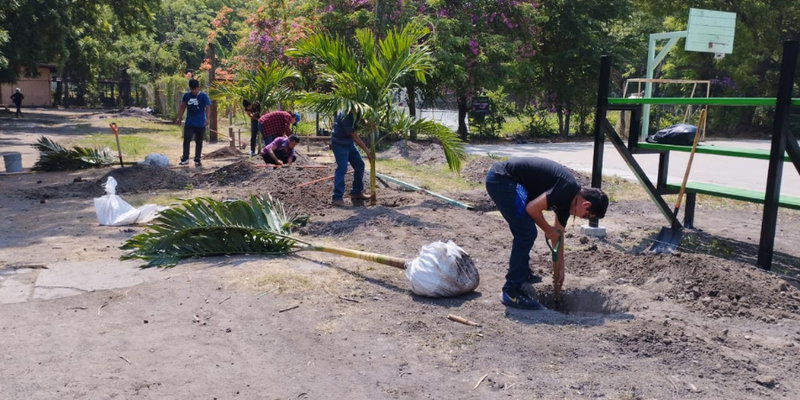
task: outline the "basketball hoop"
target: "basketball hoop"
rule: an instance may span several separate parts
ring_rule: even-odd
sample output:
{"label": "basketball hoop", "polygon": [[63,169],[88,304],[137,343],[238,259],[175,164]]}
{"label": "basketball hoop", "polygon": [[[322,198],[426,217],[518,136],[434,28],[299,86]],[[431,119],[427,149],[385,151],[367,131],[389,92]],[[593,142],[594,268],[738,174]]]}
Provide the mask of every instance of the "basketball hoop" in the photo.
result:
{"label": "basketball hoop", "polygon": [[723,53],[714,53],[714,58],[717,62],[718,61],[722,60],[725,56],[727,54]]}

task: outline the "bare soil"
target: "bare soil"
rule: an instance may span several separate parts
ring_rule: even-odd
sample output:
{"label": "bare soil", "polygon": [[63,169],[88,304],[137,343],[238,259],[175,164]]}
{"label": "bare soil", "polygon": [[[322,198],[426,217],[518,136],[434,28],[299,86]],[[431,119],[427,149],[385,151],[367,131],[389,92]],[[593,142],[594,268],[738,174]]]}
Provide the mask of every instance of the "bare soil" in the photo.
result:
{"label": "bare soil", "polygon": [[[698,206],[698,230],[689,233],[677,255],[655,256],[641,253],[664,222],[653,205],[644,200],[612,202],[606,221],[608,237],[603,241],[580,235],[579,222],[569,226],[564,311],[522,311],[503,306],[497,301],[507,268],[511,235],[482,188],[443,194],[476,204],[475,212],[453,207],[432,197],[391,185],[378,187],[378,206],[356,203],[343,208],[330,207],[331,180],[296,189],[296,185],[333,175],[333,166],[319,161],[323,146],[303,153],[303,165],[323,168],[265,168],[260,160],[243,157],[212,166],[165,169],[135,168],[0,176],[0,249],[1,271],[16,263],[107,260],[111,266],[122,253],[117,247],[144,227],[117,228],[97,226],[91,199],[102,194],[102,184],[109,174],[118,180],[123,198],[142,199],[152,196],[235,198],[271,194],[293,211],[309,215],[312,221],[296,234],[305,240],[412,259],[424,244],[451,239],[471,254],[482,276],[477,292],[460,298],[432,299],[411,295],[402,270],[321,253],[259,259],[246,256],[190,259],[149,282],[123,290],[89,292],[69,297],[0,305],[0,347],[4,348],[0,398],[305,399],[496,398],[709,399],[796,398],[800,391],[799,254],[798,214],[781,210],[780,231],[776,241],[776,267],[782,275],[753,268],[759,230],[757,208]],[[548,249],[538,240],[532,252],[531,267],[544,275],[544,282],[527,288],[546,305],[553,305]],[[383,152],[382,157],[405,157],[413,162],[444,163],[434,144],[410,144]],[[466,162],[461,176],[479,184],[493,160],[481,158]],[[469,327],[446,319],[451,313],[481,324]]]}

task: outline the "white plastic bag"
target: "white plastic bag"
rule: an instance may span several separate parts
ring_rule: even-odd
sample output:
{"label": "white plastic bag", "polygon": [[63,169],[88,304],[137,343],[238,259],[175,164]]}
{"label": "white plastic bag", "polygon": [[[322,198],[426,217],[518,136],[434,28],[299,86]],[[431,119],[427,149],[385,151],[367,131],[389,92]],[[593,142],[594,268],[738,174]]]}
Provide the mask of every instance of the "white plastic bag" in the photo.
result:
{"label": "white plastic bag", "polygon": [[166,155],[162,154],[150,153],[152,154],[147,155],[144,160],[141,164],[145,164],[160,167],[166,168],[168,166],[169,160]]}
{"label": "white plastic bag", "polygon": [[100,225],[113,226],[119,226],[132,224],[136,221],[139,215],[139,211],[116,195],[117,182],[113,177],[109,177],[105,185],[106,195],[94,199],[94,203],[98,220]]}
{"label": "white plastic bag", "polygon": [[168,209],[170,207],[161,206],[154,204],[145,204],[138,208],[139,214],[138,218],[136,219],[135,223],[140,224],[146,223],[151,221],[157,217],[161,211]]}
{"label": "white plastic bag", "polygon": [[433,297],[446,297],[457,296],[471,292],[479,285],[480,280],[478,271],[468,254],[451,241],[444,243],[440,241],[423,246],[418,257],[408,262],[406,266],[406,276],[409,280],[412,292],[418,295]]}

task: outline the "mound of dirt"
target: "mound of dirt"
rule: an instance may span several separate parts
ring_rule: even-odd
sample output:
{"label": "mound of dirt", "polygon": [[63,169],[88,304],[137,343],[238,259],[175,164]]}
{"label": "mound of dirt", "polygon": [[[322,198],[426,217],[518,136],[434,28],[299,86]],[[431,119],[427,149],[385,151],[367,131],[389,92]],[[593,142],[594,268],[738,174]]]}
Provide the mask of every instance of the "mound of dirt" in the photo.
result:
{"label": "mound of dirt", "polygon": [[99,185],[104,185],[108,177],[114,177],[118,184],[117,189],[117,194],[124,193],[136,193],[163,189],[178,190],[184,189],[191,180],[187,175],[165,168],[142,164],[138,164],[133,166],[113,170],[98,180]]}
{"label": "mound of dirt", "polygon": [[150,120],[156,121],[160,121],[160,119],[152,113],[152,109],[146,108],[132,107],[128,107],[115,114],[120,117],[137,117]]}
{"label": "mound of dirt", "polygon": [[497,160],[487,157],[477,157],[470,160],[462,166],[461,172],[461,176],[470,182],[479,183],[484,183],[488,171],[491,166]]}
{"label": "mound of dirt", "polygon": [[295,151],[296,160],[293,163],[293,165],[301,166],[320,165],[315,159],[304,154],[304,152],[299,149],[299,144]]}
{"label": "mound of dirt", "polygon": [[253,162],[243,160],[218,169],[210,173],[195,175],[192,179],[193,185],[200,187],[207,185],[228,186],[250,181],[253,176],[261,172]]}
{"label": "mound of dirt", "polygon": [[380,153],[379,157],[391,159],[405,159],[417,165],[426,164],[443,164],[447,162],[442,147],[438,143],[432,142],[422,142],[398,141],[392,145],[390,149]]}
{"label": "mound of dirt", "polygon": [[796,318],[800,313],[800,291],[778,276],[766,274],[747,265],[702,254],[679,253],[674,255],[637,256],[606,249],[580,254],[581,263],[575,272],[583,276],[598,275],[603,270],[608,271],[618,285],[631,284],[653,293],[653,300],[660,301],[667,299],[683,304],[689,309],[713,319],[724,317],[746,317],[771,323],[780,318]]}
{"label": "mound of dirt", "polygon": [[238,150],[234,148],[228,147],[224,147],[202,156],[205,159],[213,159],[228,158],[241,157],[242,153]]}

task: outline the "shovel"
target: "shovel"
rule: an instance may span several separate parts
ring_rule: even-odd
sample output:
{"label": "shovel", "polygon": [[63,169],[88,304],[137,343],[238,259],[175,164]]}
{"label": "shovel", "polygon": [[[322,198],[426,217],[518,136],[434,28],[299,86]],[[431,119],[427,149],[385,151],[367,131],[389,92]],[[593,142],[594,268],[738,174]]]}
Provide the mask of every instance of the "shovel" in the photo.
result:
{"label": "shovel", "polygon": [[706,117],[706,110],[701,110],[699,119],[698,128],[695,136],[692,148],[683,179],[682,183],[675,205],[673,213],[673,227],[663,227],[649,250],[652,254],[669,254],[674,253],[678,246],[683,235],[682,228],[678,222],[677,217],[685,190],[694,156],[697,146],[701,131],[705,129]]}
{"label": "shovel", "polygon": [[564,269],[559,261],[558,251],[563,241],[563,232],[559,229],[559,239],[555,245],[556,246],[551,246],[550,241],[545,238],[545,242],[550,249],[553,263],[553,281],[554,293],[555,309],[559,311],[561,304],[561,291],[565,277],[565,273]]}
{"label": "shovel", "polygon": [[116,143],[118,151],[118,154],[120,162],[120,166],[124,168],[121,152],[120,141],[119,141],[117,125],[116,123],[111,123],[110,126],[115,135]]}

